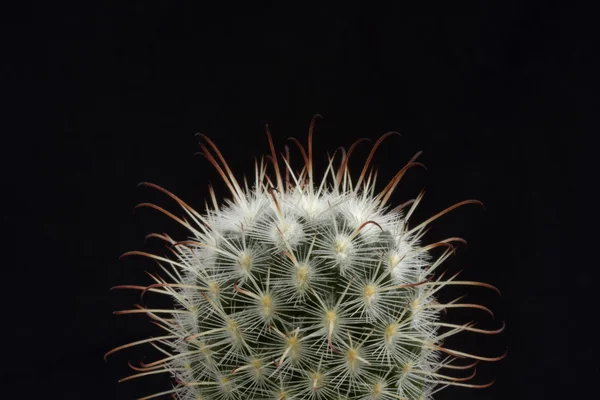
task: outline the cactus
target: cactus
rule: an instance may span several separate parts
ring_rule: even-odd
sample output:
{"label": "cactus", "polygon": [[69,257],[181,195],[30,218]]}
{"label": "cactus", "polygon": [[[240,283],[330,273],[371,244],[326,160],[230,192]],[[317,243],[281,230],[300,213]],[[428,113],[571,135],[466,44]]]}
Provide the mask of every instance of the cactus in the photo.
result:
{"label": "cactus", "polygon": [[[421,244],[427,226],[439,217],[464,204],[481,204],[475,200],[462,201],[415,225],[408,221],[424,195],[394,208],[389,205],[390,196],[407,170],[420,165],[417,154],[380,191],[376,190],[376,173],[370,165],[376,149],[393,131],[382,136],[374,145],[357,179],[352,177],[347,163],[358,142],[330,158],[322,180],[316,181],[312,160],[313,119],[310,126],[307,149],[294,139],[304,162],[300,172],[293,171],[288,150],[282,157],[277,155],[267,126],[271,154],[255,162],[254,184],[250,186],[245,178],[242,184],[236,179],[214,142],[202,135],[201,152],[219,172],[232,196],[220,203],[211,187],[210,200],[201,214],[162,187],[147,183],[142,184],[165,193],[181,206],[183,216],[179,217],[155,205],[144,203],[187,227],[191,236],[179,242],[165,234],[148,235],[165,241],[172,255],[167,257],[136,251],[123,254],[147,256],[157,261],[165,275],[149,274],[154,282],[146,286],[122,285],[115,288],[139,290],[144,297],[152,293],[171,296],[175,306],[171,309],[153,309],[138,305],[136,309],[119,311],[114,314],[146,313],[165,334],[116,347],[110,353],[148,343],[163,353],[158,360],[131,367],[136,371],[121,381],[167,373],[175,378],[171,389],[141,398],[149,399],[165,395],[188,400],[294,399],[307,400],[361,399],[380,400],[428,399],[436,392],[450,385],[482,389],[494,383],[469,384],[478,361],[497,361],[506,356],[485,357],[443,347],[444,339],[464,331],[495,335],[504,329],[486,330],[473,327],[474,323],[454,324],[442,322],[440,312],[453,308],[472,308],[492,312],[482,305],[455,302],[437,303],[436,294],[447,285],[478,286],[498,290],[485,283],[457,280],[457,274],[447,277],[439,268],[463,240],[455,236],[432,244]],[[434,248],[443,250],[436,258],[431,254]]]}

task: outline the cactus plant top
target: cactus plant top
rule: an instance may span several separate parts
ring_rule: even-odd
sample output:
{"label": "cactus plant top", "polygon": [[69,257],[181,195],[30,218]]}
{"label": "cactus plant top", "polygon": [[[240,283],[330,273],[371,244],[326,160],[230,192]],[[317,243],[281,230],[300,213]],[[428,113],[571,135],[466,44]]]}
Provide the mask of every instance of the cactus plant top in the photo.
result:
{"label": "cactus plant top", "polygon": [[269,133],[270,155],[257,160],[252,183],[237,180],[217,146],[205,136],[201,136],[202,153],[220,174],[232,197],[221,201],[210,188],[210,198],[203,211],[198,211],[160,186],[144,182],[175,200],[182,209],[178,216],[149,202],[139,205],[155,208],[189,229],[190,237],[175,239],[166,234],[148,235],[165,241],[169,251],[168,257],[134,250],[123,255],[142,255],[158,261],[162,272],[150,274],[153,282],[145,286],[122,285],[115,288],[138,290],[145,297],[151,295],[172,297],[173,309],[156,309],[141,305],[115,314],[145,313],[165,334],[116,347],[106,355],[137,345],[155,346],[159,355],[154,361],[142,363],[125,380],[168,374],[174,378],[172,388],[140,398],[147,399],[168,395],[185,400],[240,400],[244,399],[301,400],[424,400],[447,386],[486,388],[493,382],[474,383],[475,365],[480,361],[496,361],[505,357],[475,355],[444,346],[444,339],[465,331],[486,334],[500,333],[503,325],[494,330],[475,329],[473,322],[449,323],[441,315],[456,307],[491,313],[485,306],[455,300],[441,305],[435,295],[447,285],[478,286],[498,290],[489,284],[459,280],[457,274],[445,274],[441,266],[463,240],[454,236],[435,243],[423,243],[428,224],[450,211],[465,204],[480,204],[478,200],[466,200],[453,205],[422,222],[412,223],[411,216],[423,197],[423,191],[415,199],[400,205],[390,205],[390,197],[407,171],[420,166],[418,153],[388,182],[378,188],[376,171],[370,166],[376,150],[393,132],[385,134],[375,143],[361,170],[352,175],[347,164],[358,142],[330,157],[326,170],[318,174],[313,171],[313,117],[306,149],[294,139],[302,161],[300,170],[293,170],[289,150],[278,156]]}

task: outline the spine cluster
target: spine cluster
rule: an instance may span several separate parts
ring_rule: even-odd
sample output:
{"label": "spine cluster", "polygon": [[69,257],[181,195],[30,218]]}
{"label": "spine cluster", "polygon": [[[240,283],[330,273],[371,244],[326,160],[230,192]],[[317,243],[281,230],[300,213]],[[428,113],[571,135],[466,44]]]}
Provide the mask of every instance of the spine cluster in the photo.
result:
{"label": "spine cluster", "polygon": [[140,290],[143,296],[153,293],[172,297],[173,309],[153,309],[142,306],[116,314],[146,313],[165,334],[121,346],[106,354],[145,343],[158,349],[163,356],[151,363],[143,363],[125,380],[165,373],[174,376],[173,388],[141,399],[170,395],[185,400],[231,400],[254,399],[290,400],[385,399],[410,400],[427,399],[439,390],[450,385],[479,388],[491,385],[466,382],[475,376],[474,367],[478,361],[495,361],[505,357],[484,357],[443,347],[444,339],[464,331],[486,334],[498,333],[503,329],[487,330],[475,328],[472,322],[457,324],[442,322],[441,312],[453,308],[473,308],[492,313],[484,306],[454,301],[441,305],[435,295],[447,285],[494,287],[480,282],[462,281],[442,273],[440,266],[463,240],[455,237],[429,244],[421,243],[427,226],[437,218],[462,205],[480,202],[470,199],[454,205],[415,226],[408,221],[424,195],[394,208],[387,203],[406,170],[419,165],[416,155],[381,191],[376,192],[376,173],[370,165],[376,149],[391,133],[384,135],[374,145],[357,180],[352,178],[347,163],[356,145],[330,159],[321,181],[315,182],[312,163],[312,120],[307,151],[297,142],[304,164],[299,172],[292,170],[289,152],[278,158],[269,135],[273,176],[268,175],[267,157],[256,163],[254,185],[238,182],[214,143],[204,136],[201,145],[205,157],[214,165],[231,192],[231,198],[219,203],[211,188],[211,199],[201,214],[169,192],[153,184],[144,184],[165,193],[180,205],[184,215],[179,217],[153,204],[141,204],[159,210],[186,227],[191,237],[179,242],[164,234],[150,234],[166,242],[171,253],[169,257],[134,251],[124,255],[143,255],[158,261],[164,275],[152,274],[153,283],[146,286],[123,285],[116,288]]}

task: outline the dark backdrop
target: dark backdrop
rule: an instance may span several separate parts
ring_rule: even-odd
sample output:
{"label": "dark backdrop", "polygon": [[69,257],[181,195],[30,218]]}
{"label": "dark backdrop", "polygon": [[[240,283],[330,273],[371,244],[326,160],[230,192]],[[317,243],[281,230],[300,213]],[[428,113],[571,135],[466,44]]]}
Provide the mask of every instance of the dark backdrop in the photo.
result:
{"label": "dark backdrop", "polygon": [[461,345],[486,355],[501,354],[508,345],[507,359],[480,368],[479,383],[497,377],[496,385],[485,390],[446,389],[439,399],[575,398],[599,369],[591,364],[595,339],[591,327],[594,315],[585,308],[594,302],[594,247],[584,244],[594,211],[585,209],[595,179],[578,180],[594,163],[591,140],[593,63],[597,49],[592,43],[592,13],[569,2],[457,2],[381,5],[348,1],[339,7],[301,4],[295,6],[261,2],[252,5],[224,4],[221,8],[170,2],[136,2],[29,3],[3,13],[4,138],[2,164],[5,185],[2,311],[2,392],[12,398],[131,399],[167,386],[157,377],[116,384],[128,371],[126,361],[138,362],[148,348],[115,354],[106,364],[101,356],[111,348],[154,332],[143,316],[112,316],[137,300],[134,294],[108,291],[116,284],[150,282],[143,271],[155,271],[153,263],[140,259],[117,260],[127,250],[164,251],[155,243],[142,241],[149,232],[180,232],[174,223],[148,209],[131,212],[138,202],[151,201],[174,211],[176,205],[155,191],[136,187],[141,180],[158,183],[200,208],[212,182],[220,195],[227,195],[214,169],[197,152],[196,131],[214,138],[235,171],[250,170],[254,157],[268,151],[264,127],[268,122],[279,149],[290,135],[305,140],[311,117],[320,112],[315,132],[316,161],[323,166],[326,152],[364,137],[374,139],[392,129],[403,134],[388,140],[375,157],[383,178],[389,177],[420,149],[429,171],[411,170],[392,199],[397,204],[413,197],[424,187],[428,192],[415,218],[422,219],[458,201],[472,197],[484,201],[486,210],[473,206],[463,207],[437,221],[429,239],[460,235],[469,242],[447,266],[452,272],[464,268],[463,278],[487,281],[502,290],[502,298],[474,287],[468,299],[494,307],[496,321],[483,317],[486,328],[506,320],[507,330],[492,341],[469,338]]}

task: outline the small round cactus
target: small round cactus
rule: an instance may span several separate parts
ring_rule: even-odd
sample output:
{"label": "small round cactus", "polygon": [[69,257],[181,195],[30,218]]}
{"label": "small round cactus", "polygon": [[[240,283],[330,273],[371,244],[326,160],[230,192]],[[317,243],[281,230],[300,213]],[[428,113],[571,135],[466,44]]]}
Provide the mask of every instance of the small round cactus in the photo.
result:
{"label": "small round cactus", "polygon": [[[157,260],[165,275],[150,274],[154,282],[146,286],[122,285],[115,288],[139,290],[144,297],[151,293],[173,297],[173,309],[153,309],[138,305],[136,309],[119,311],[115,314],[146,313],[165,334],[113,348],[108,354],[137,345],[152,344],[162,355],[155,361],[143,363],[125,380],[165,373],[174,376],[173,388],[141,398],[144,400],[165,395],[187,400],[239,400],[243,399],[302,400],[351,400],[426,399],[449,385],[483,389],[492,383],[470,384],[477,361],[497,361],[505,356],[485,357],[443,347],[444,339],[464,331],[495,335],[503,329],[485,330],[473,327],[474,323],[453,324],[441,321],[441,311],[452,308],[475,308],[492,313],[484,306],[454,301],[440,305],[435,295],[447,285],[475,285],[497,290],[492,285],[445,276],[440,267],[463,239],[453,237],[431,244],[421,243],[428,224],[459,206],[480,202],[466,199],[420,223],[412,224],[410,218],[423,196],[423,191],[415,199],[396,207],[389,205],[390,196],[407,170],[419,164],[416,155],[378,192],[376,188],[376,174],[370,164],[376,150],[393,132],[385,134],[375,143],[358,177],[352,177],[347,164],[357,143],[329,158],[328,166],[317,182],[313,169],[312,118],[307,149],[295,140],[304,164],[298,172],[292,168],[289,151],[278,157],[267,127],[271,154],[256,162],[253,184],[238,182],[215,143],[201,135],[202,154],[213,164],[231,193],[231,198],[219,202],[212,189],[204,212],[199,212],[160,186],[143,183],[172,197],[181,207],[183,216],[177,216],[153,204],[141,204],[162,212],[189,229],[190,237],[180,242],[163,233],[148,235],[165,241],[172,255],[167,257],[134,250],[123,255],[143,255]],[[437,257],[432,256],[433,248],[442,248]]]}

